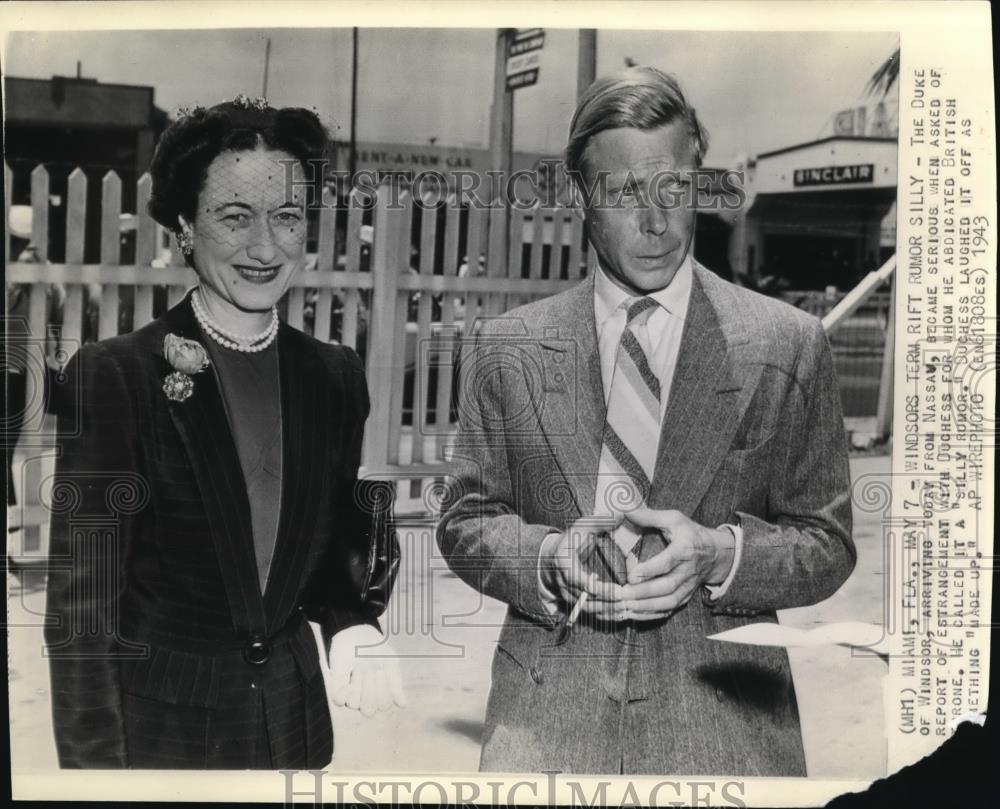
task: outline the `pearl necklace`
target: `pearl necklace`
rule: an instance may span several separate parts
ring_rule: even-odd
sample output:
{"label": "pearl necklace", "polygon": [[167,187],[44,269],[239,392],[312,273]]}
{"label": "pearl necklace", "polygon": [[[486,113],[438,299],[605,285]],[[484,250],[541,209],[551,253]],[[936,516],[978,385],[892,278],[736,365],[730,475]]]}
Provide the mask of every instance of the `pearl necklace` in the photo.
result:
{"label": "pearl necklace", "polygon": [[197,321],[204,332],[214,341],[225,348],[245,353],[254,353],[262,351],[271,345],[277,336],[279,321],[276,306],[272,306],[270,324],[264,331],[256,335],[241,335],[228,331],[216,323],[207,312],[201,300],[200,287],[191,296],[192,307]]}

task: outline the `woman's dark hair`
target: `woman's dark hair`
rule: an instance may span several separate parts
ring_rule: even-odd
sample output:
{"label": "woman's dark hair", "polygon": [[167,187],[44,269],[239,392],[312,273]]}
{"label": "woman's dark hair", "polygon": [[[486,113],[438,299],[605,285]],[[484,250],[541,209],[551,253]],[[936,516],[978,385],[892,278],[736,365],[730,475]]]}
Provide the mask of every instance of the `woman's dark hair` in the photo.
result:
{"label": "woman's dark hair", "polygon": [[289,153],[303,165],[307,177],[314,177],[310,161],[324,158],[329,136],[315,113],[303,108],[276,108],[245,102],[224,102],[208,109],[197,108],[171,124],[161,135],[151,163],[152,191],[148,209],[153,219],[170,230],[179,230],[179,214],[191,223],[194,219],[199,196],[205,181],[208,167],[219,154],[228,151],[248,151],[260,146]]}

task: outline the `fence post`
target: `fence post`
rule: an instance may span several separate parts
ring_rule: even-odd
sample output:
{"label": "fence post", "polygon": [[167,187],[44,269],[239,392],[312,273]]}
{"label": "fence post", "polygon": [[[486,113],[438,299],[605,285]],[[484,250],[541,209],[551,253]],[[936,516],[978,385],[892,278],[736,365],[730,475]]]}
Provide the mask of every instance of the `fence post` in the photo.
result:
{"label": "fence post", "polygon": [[[84,172],[78,167],[68,176],[65,264],[70,265],[80,265],[84,264],[85,248],[85,231],[88,181]],[[59,344],[61,361],[68,361],[70,357],[83,342],[83,328],[85,299],[84,284],[68,284],[64,303],[63,320]]]}
{"label": "fence post", "polygon": [[[35,248],[35,256],[40,265],[37,279],[31,285],[28,316],[30,333],[36,342],[30,350],[37,353],[35,360],[44,371],[53,346],[49,338],[49,291],[44,266],[48,258],[49,232],[49,175],[44,165],[40,164],[30,173],[31,186],[30,195],[32,211],[31,242]],[[29,374],[27,378],[27,402],[43,401],[45,387],[35,388],[44,384],[44,380]],[[37,431],[42,428],[42,420],[35,423],[23,425],[22,432]]]}
{"label": "fence post", "polygon": [[[318,238],[318,253],[316,270],[320,272],[332,272],[336,270],[336,235],[335,220],[337,209],[337,200],[330,188],[324,187],[320,202]],[[327,286],[318,289],[314,315],[314,337],[328,343],[332,339],[331,316],[333,305],[333,290]]]}
{"label": "fence post", "polygon": [[[121,187],[120,177],[113,171],[108,171],[102,180],[101,233],[100,260],[102,265],[115,266],[120,264],[121,250],[120,241]],[[119,286],[115,284],[105,284],[102,288],[101,306],[99,315],[98,338],[103,339],[117,335],[119,331]]]}
{"label": "fence post", "polygon": [[[156,253],[156,224],[147,211],[152,191],[152,176],[147,172],[140,177],[137,183],[136,242],[135,265],[144,271],[149,270]],[[150,284],[136,286],[134,294],[133,330],[137,330],[154,319],[154,286]]]}
{"label": "fence post", "polygon": [[394,362],[395,332],[397,325],[398,278],[399,270],[395,263],[398,252],[400,211],[391,209],[392,192],[387,182],[379,187],[374,213],[371,269],[373,282],[369,328],[367,343],[367,375],[371,404],[363,451],[363,466],[369,471],[386,466],[388,461]]}
{"label": "fence post", "polygon": [[[488,212],[488,236],[486,254],[486,275],[492,278],[507,277],[508,231],[509,218],[504,197],[501,193],[495,200],[491,200]],[[492,301],[492,306],[490,314],[496,315],[500,314],[506,310],[507,295],[499,293],[495,293],[490,296]]]}
{"label": "fence post", "polygon": [[387,453],[383,461],[392,466],[399,466],[403,419],[403,393],[408,355],[407,330],[409,315],[409,296],[400,292],[398,281],[404,275],[409,275],[410,266],[411,228],[413,213],[413,199],[410,190],[389,185],[386,189],[386,194],[391,194],[392,223],[391,227],[392,245],[387,253],[389,260],[387,268],[393,295],[393,320],[389,322],[391,330],[385,333],[386,340],[392,347],[390,365],[390,408],[387,422],[388,430]]}

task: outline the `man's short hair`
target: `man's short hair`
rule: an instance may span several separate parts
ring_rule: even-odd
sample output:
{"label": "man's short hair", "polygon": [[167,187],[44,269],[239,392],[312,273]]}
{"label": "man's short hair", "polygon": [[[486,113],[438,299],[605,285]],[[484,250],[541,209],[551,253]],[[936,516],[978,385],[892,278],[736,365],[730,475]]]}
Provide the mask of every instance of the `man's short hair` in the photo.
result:
{"label": "man's short hair", "polygon": [[584,154],[591,138],[602,131],[619,128],[632,128],[648,131],[682,120],[689,128],[696,159],[696,165],[700,167],[708,145],[708,133],[698,119],[694,108],[689,105],[676,79],[654,67],[636,66],[596,80],[589,86],[580,99],[571,123],[568,144],[565,151],[565,165],[571,176],[584,170]]}

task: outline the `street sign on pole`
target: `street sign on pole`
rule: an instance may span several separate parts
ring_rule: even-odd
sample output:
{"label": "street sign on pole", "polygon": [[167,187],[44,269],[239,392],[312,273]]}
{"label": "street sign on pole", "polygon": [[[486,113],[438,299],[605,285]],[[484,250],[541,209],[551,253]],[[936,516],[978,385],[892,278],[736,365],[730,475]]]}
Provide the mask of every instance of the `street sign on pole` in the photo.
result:
{"label": "street sign on pole", "polygon": [[540,28],[522,29],[515,32],[508,42],[505,72],[507,89],[511,90],[535,84],[538,79],[540,63],[540,52],[544,44],[544,30]]}
{"label": "street sign on pole", "polygon": [[506,72],[505,74],[508,78],[519,73],[538,68],[540,64],[540,52],[533,52],[526,54],[509,58],[506,63]]}
{"label": "street sign on pole", "polygon": [[535,85],[538,79],[539,70],[536,68],[507,77],[506,84],[507,89],[512,90],[527,86]]}
{"label": "street sign on pole", "polygon": [[523,39],[514,39],[510,44],[508,48],[508,55],[512,57],[525,53],[541,49],[543,47],[545,37],[544,32],[537,33]]}

